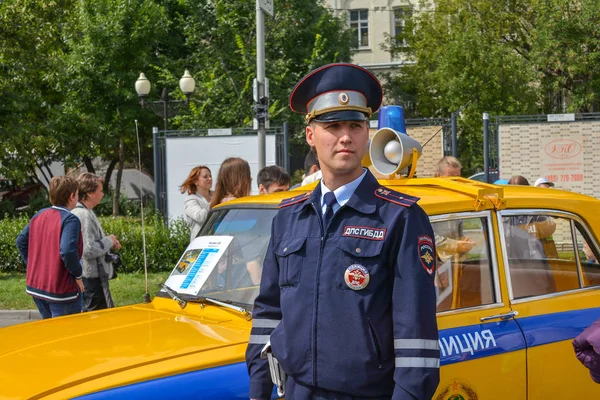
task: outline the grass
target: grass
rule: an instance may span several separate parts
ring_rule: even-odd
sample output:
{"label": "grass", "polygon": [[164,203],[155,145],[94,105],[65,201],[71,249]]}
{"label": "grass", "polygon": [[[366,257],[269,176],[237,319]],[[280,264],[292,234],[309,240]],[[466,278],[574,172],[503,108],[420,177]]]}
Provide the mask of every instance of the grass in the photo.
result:
{"label": "grass", "polygon": [[[36,309],[35,305],[31,297],[25,293],[25,273],[0,273],[0,309],[4,310],[8,310],[12,309],[17,310]],[[142,301],[145,292],[144,273],[119,273],[118,277],[110,282],[110,288],[112,296],[116,306],[121,306],[143,302]],[[148,290],[152,298],[158,292],[158,288],[157,284],[165,281],[169,277],[169,272],[148,273]]]}

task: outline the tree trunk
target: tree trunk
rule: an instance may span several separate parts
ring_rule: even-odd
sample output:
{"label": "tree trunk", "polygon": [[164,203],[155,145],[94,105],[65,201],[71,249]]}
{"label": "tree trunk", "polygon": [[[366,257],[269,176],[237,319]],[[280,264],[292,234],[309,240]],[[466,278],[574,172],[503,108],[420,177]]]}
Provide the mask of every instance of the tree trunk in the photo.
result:
{"label": "tree trunk", "polygon": [[51,179],[54,175],[52,173],[51,169],[46,162],[44,165],[44,169],[45,167]]}
{"label": "tree trunk", "polygon": [[[44,171],[42,167],[37,161],[38,160],[34,160],[38,169],[46,182],[45,186],[49,188],[49,184],[52,177],[48,177]],[[39,180],[36,173],[35,177]]]}
{"label": "tree trunk", "polygon": [[119,203],[121,183],[123,170],[124,160],[124,142],[123,137],[121,135],[119,145],[119,163],[113,200],[113,216],[119,216]]}
{"label": "tree trunk", "polygon": [[95,174],[95,169],[92,162],[91,158],[87,157],[83,157],[83,160],[88,172]]}
{"label": "tree trunk", "polygon": [[118,158],[111,160],[109,165],[105,174],[104,181],[105,183],[103,189],[105,195],[109,193],[110,189],[110,183],[113,170],[119,160]]}

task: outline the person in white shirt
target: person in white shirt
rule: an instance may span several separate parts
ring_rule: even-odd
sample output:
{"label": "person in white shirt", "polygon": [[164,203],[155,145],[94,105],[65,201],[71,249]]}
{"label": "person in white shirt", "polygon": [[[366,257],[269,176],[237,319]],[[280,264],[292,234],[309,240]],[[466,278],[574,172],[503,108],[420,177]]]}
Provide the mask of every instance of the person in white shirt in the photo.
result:
{"label": "person in white shirt", "polygon": [[210,208],[209,204],[212,196],[211,187],[212,189],[212,174],[208,167],[202,165],[193,168],[181,187],[181,193],[187,193],[184,202],[184,211],[186,223],[190,229],[190,242],[196,237],[207,217]]}
{"label": "person in white shirt", "polygon": [[535,187],[541,187],[550,188],[555,186],[554,183],[543,177],[541,177],[537,179],[534,184]]}
{"label": "person in white shirt", "polygon": [[312,148],[306,156],[305,161],[305,174],[301,186],[309,184],[317,181],[323,178],[321,173],[319,161],[314,151],[313,152]]}

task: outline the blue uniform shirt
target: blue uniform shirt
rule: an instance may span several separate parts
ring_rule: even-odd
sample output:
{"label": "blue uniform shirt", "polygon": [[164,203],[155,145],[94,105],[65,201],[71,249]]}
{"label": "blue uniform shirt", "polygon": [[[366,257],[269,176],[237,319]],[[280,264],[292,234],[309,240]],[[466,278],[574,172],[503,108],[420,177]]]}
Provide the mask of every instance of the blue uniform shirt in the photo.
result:
{"label": "blue uniform shirt", "polygon": [[272,234],[263,269],[260,291],[255,303],[253,325],[246,356],[250,378],[250,398],[269,399],[273,388],[267,361],[260,358],[260,351],[270,338],[273,353],[293,382],[303,386],[353,397],[389,397],[395,399],[431,399],[439,382],[439,352],[434,281],[435,253],[432,228],[426,213],[415,203],[418,199],[382,187],[370,172],[366,171],[354,192],[335,214],[325,232],[321,222],[321,185],[317,186],[314,192],[284,201],[272,224]]}
{"label": "blue uniform shirt", "polygon": [[[347,184],[333,191],[337,201],[337,203],[333,208],[334,213],[338,211],[340,207],[344,206],[348,201],[359,185],[362,181],[366,174],[366,168],[363,172],[359,177]],[[330,192],[329,188],[326,187],[322,179],[320,182],[321,195],[322,194],[320,203],[322,208],[322,215],[324,215],[326,211],[326,206],[324,201],[324,197],[326,193]]]}

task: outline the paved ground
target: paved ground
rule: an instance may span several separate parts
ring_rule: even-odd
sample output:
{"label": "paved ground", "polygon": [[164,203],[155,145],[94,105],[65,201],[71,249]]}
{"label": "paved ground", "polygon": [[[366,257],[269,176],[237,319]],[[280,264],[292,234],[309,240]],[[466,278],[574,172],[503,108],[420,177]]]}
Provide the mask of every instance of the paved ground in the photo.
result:
{"label": "paved ground", "polygon": [[33,320],[37,320],[41,318],[37,310],[0,310],[0,328],[12,325],[28,322]]}

